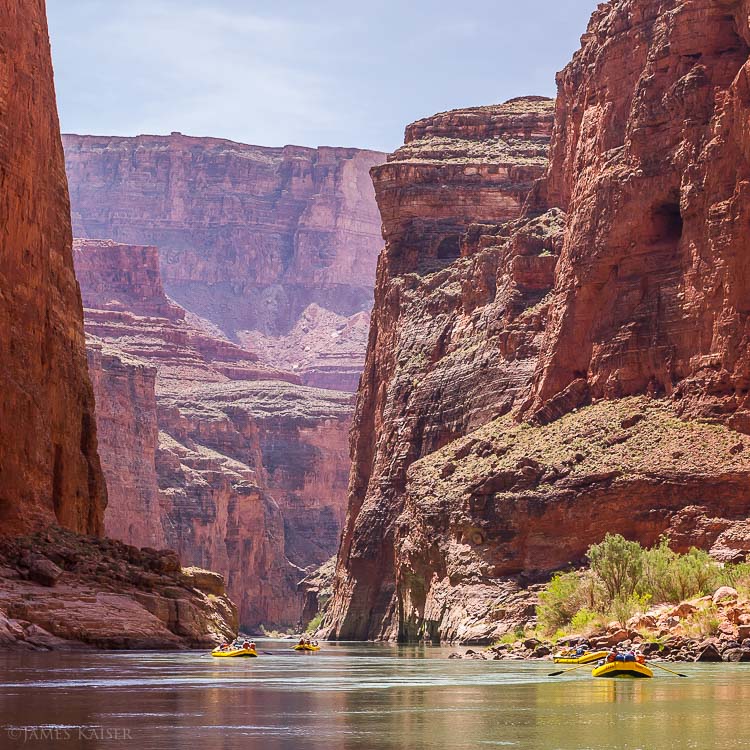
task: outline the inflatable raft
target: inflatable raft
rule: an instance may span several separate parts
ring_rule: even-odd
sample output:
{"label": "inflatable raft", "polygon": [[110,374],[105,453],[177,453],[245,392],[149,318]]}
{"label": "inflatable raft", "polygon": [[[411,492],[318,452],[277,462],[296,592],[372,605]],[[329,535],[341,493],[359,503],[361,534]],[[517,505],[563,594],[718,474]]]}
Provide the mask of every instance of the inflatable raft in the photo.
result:
{"label": "inflatable raft", "polygon": [[226,658],[231,657],[257,657],[258,655],[256,649],[234,648],[228,649],[216,649],[210,654],[214,657]]}
{"label": "inflatable raft", "polygon": [[310,652],[319,651],[321,647],[318,645],[298,644],[294,646],[294,651],[306,651]]}
{"label": "inflatable raft", "polygon": [[554,655],[552,660],[556,663],[565,664],[585,664],[597,661],[606,658],[609,652],[607,651],[590,651],[576,657],[573,652],[569,654],[562,652]]}
{"label": "inflatable raft", "polygon": [[618,660],[607,662],[592,669],[592,677],[615,678],[653,678],[653,671],[646,665],[635,661],[624,661]]}

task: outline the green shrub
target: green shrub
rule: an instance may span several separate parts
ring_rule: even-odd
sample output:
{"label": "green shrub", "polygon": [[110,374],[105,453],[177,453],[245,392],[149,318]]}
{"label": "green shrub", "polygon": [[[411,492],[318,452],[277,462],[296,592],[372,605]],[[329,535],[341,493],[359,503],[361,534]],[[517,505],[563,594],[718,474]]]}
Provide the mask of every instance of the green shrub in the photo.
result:
{"label": "green shrub", "polygon": [[667,537],[662,537],[659,543],[651,549],[644,551],[642,579],[637,589],[641,593],[650,593],[656,602],[673,602],[675,594],[670,573],[672,567],[677,554],[670,549]]}
{"label": "green shrub", "polygon": [[663,537],[655,547],[644,552],[643,577],[638,587],[639,593],[649,593],[655,602],[677,603],[686,599],[708,594],[720,584],[720,569],[706,552],[693,548],[686,554],[678,554],[670,549],[668,539]]}
{"label": "green shrub", "polygon": [[493,645],[499,645],[503,644],[508,645],[512,645],[525,637],[525,632],[522,627],[518,627],[513,631],[511,631],[501,636]]}
{"label": "green shrub", "polygon": [[602,615],[595,611],[585,607],[577,611],[572,618],[570,624],[570,629],[573,633],[583,635],[588,635],[603,625]]}
{"label": "green shrub", "polygon": [[693,548],[686,554],[676,556],[672,569],[673,587],[676,596],[672,601],[678,602],[686,599],[711,593],[717,586],[719,568],[707,552]]}
{"label": "green shrub", "polygon": [[314,616],[307,625],[306,630],[307,633],[313,633],[318,630],[322,622],[323,618],[323,614],[319,612],[319,613]]}
{"label": "green shrub", "polygon": [[[750,564],[720,566],[704,551],[693,548],[686,554],[678,554],[669,547],[669,540],[664,537],[653,548],[645,550],[636,542],[630,542],[620,535],[607,534],[601,543],[590,546],[587,555],[592,567],[586,572],[557,574],[541,594],[537,614],[540,628],[547,633],[569,629],[580,631],[594,626],[595,618],[610,617],[624,626],[631,617],[646,610],[650,603],[674,603],[709,594],[721,585],[733,586],[744,595],[750,596]],[[711,613],[697,616],[693,628],[700,632],[715,630]]]}
{"label": "green shrub", "polygon": [[627,600],[634,592],[642,576],[644,560],[644,551],[640,544],[628,541],[619,534],[613,535],[608,533],[600,544],[590,546],[587,555],[591,565],[591,569],[598,575],[607,591],[611,601],[618,599]]}
{"label": "green shrub", "polygon": [[651,598],[649,594],[642,594],[632,593],[628,596],[620,595],[612,601],[609,611],[609,615],[621,625],[625,629],[627,621],[635,615],[644,612],[647,608]]}
{"label": "green shrub", "polygon": [[683,623],[686,633],[693,638],[698,638],[709,637],[715,635],[718,629],[720,622],[717,608],[712,604],[691,614]]}
{"label": "green shrub", "polygon": [[717,586],[727,585],[737,589],[740,594],[746,598],[750,598],[750,563],[742,563],[738,564],[727,564],[718,570],[717,577]]}
{"label": "green shrub", "polygon": [[539,594],[540,603],[537,608],[537,617],[539,624],[543,631],[551,633],[568,625],[582,605],[581,576],[576,573],[556,573],[543,591]]}

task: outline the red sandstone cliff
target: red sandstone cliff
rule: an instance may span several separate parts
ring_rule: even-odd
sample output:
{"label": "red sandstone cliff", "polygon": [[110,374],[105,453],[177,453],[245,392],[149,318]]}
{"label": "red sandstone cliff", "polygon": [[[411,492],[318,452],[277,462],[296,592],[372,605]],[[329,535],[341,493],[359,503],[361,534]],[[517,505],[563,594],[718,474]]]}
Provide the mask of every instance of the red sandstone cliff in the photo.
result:
{"label": "red sandstone cliff", "polygon": [[[203,647],[237,632],[236,609],[226,597],[222,577],[204,570],[182,570],[175,553],[141,550],[101,537],[107,490],[99,461],[92,386],[87,371],[81,299],[73,268],[70,210],[56,107],[44,0],[0,0],[0,243],[4,259],[0,275],[0,363],[0,646],[36,650],[90,646],[113,648],[156,648]],[[133,444],[131,430],[153,434],[153,424],[139,419],[129,398],[147,391],[154,378],[144,371],[135,376],[119,367],[121,400],[102,403],[99,416],[124,431],[102,442],[112,454]],[[134,511],[156,499],[140,491],[139,457],[120,456],[121,481],[137,494]],[[94,351],[92,363],[107,361],[108,354]]]}
{"label": "red sandstone cliff", "polygon": [[187,310],[213,323],[231,340],[257,352],[265,362],[295,370],[305,384],[355,391],[362,366],[367,335],[361,316],[370,312],[376,259],[382,245],[379,216],[368,171],[386,157],[382,153],[342,148],[264,148],[222,140],[173,134],[169,137],[147,136],[128,138],[65,135],[64,139],[76,236],[159,246],[164,281],[168,294]]}
{"label": "red sandstone cliff", "polygon": [[228,591],[239,606],[241,623],[247,627],[296,625],[303,605],[295,587],[308,567],[320,564],[336,551],[345,508],[349,461],[346,446],[351,410],[350,394],[303,387],[295,375],[266,367],[251,354],[222,337],[210,324],[191,315],[167,297],[162,286],[156,248],[123,245],[109,241],[75,240],[75,261],[83,295],[91,366],[97,398],[102,463],[109,483],[110,501],[105,518],[107,534],[132,544],[165,544],[177,550],[184,561],[220,571],[226,578]]}
{"label": "red sandstone cliff", "polygon": [[581,50],[559,77],[559,97],[547,192],[549,201],[568,212],[569,222],[559,269],[549,329],[536,379],[532,409],[542,421],[564,405],[565,410],[593,399],[644,393],[673,398],[685,413],[721,418],[744,432],[748,431],[747,397],[750,368],[747,352],[748,239],[742,227],[747,213],[748,157],[748,4],[744,2],[641,2],[613,2],[594,13]]}
{"label": "red sandstone cliff", "polygon": [[[608,530],[651,544],[664,532],[679,549],[698,543],[722,560],[749,553],[750,475],[747,410],[748,384],[745,225],[748,162],[748,2],[616,0],[598,7],[573,61],[560,75],[548,174],[534,187],[522,219],[493,232],[473,227],[460,238],[461,256],[441,271],[420,278],[412,271],[435,271],[435,250],[445,241],[434,227],[435,205],[396,201],[390,196],[422,194],[421,174],[413,170],[379,188],[382,171],[373,173],[390,243],[381,262],[363,387],[357,409],[349,512],[326,628],[337,637],[429,638],[484,642],[534,617],[523,605],[523,585],[579,559]],[[530,308],[516,273],[523,268],[546,295]],[[446,185],[445,205],[462,205],[477,188]],[[456,395],[454,384],[473,381],[489,408],[478,409],[476,396]],[[530,231],[550,267],[528,266]],[[502,380],[484,376],[488,354],[498,359]],[[478,248],[488,253],[489,273],[478,265]],[[407,339],[426,343],[420,360],[410,354],[421,347]],[[497,337],[488,349],[482,345],[490,330]],[[456,331],[467,332],[451,350]],[[439,383],[421,396],[438,372]],[[465,310],[478,322],[467,328]]]}
{"label": "red sandstone cliff", "polygon": [[0,273],[0,362],[0,534],[23,532],[54,522],[83,533],[101,533],[106,490],[98,458],[93,396],[86,369],[81,302],[73,269],[68,195],[57,114],[44,2],[40,0],[2,0],[0,32],[0,245],[3,251],[3,267]]}
{"label": "red sandstone cliff", "polygon": [[167,544],[163,529],[155,461],[158,442],[155,389],[156,368],[141,360],[130,358],[92,337],[88,342],[88,363],[96,397],[96,417],[99,440],[99,451],[107,483],[109,499],[104,519],[106,534],[136,546],[163,549]]}
{"label": "red sandstone cliff", "polygon": [[410,464],[512,408],[519,389],[527,384],[534,369],[542,328],[545,294],[552,288],[555,259],[561,244],[561,215],[554,211],[523,227],[504,228],[496,223],[516,219],[535,178],[543,175],[552,124],[553,102],[530,97],[495,106],[442,114],[407,128],[407,145],[372,173],[388,245],[380,258],[368,355],[360,389],[352,439],[353,464],[348,518],[342,542],[331,614],[335,634],[343,639],[397,635],[393,630],[396,565],[394,545]]}

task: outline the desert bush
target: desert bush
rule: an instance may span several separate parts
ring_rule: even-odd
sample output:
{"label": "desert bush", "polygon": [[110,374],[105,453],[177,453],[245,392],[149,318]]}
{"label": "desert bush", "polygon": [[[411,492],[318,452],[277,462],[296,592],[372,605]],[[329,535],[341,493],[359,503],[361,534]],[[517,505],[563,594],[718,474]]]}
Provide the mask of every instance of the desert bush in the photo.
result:
{"label": "desert bush", "polygon": [[720,623],[718,610],[713,604],[698,610],[690,615],[682,624],[688,636],[695,638],[700,638],[709,637],[715,635],[718,629]]}
{"label": "desert bush", "polygon": [[[547,632],[564,631],[581,632],[592,627],[596,617],[614,619],[623,626],[632,616],[646,610],[650,603],[675,603],[710,593],[721,585],[729,585],[750,596],[750,564],[719,566],[706,552],[694,548],[682,555],[669,548],[669,539],[663,538],[650,550],[619,535],[607,534],[602,543],[590,546],[587,554],[591,567],[585,572],[557,574],[541,594],[537,614],[540,628]],[[693,629],[711,631],[712,621],[710,615],[700,615]]]}
{"label": "desert bush", "polygon": [[744,598],[750,598],[750,563],[741,563],[739,564],[727,564],[718,570],[717,577],[717,585],[720,586],[726,585],[735,588]]}
{"label": "desert bush", "polygon": [[663,536],[659,543],[651,549],[644,551],[643,577],[637,588],[640,594],[649,594],[655,603],[677,603],[686,599],[707,594],[720,585],[720,568],[706,552],[693,548],[686,554],[678,554],[669,548],[669,540]]}
{"label": "desert bush", "polygon": [[540,603],[537,608],[537,618],[541,629],[548,633],[553,632],[568,625],[583,604],[582,598],[585,594],[581,589],[582,576],[575,572],[555,574],[547,586],[539,595]]}
{"label": "desert bush", "polygon": [[651,599],[650,595],[646,594],[638,594],[634,592],[627,596],[623,595],[618,596],[612,602],[608,614],[624,628],[628,620],[635,615],[644,612],[647,608]]}
{"label": "desert bush", "polygon": [[314,633],[318,630],[322,623],[323,619],[323,615],[320,611],[308,623],[306,628],[306,632],[310,634]]}
{"label": "desert bush", "polygon": [[604,625],[604,621],[602,615],[594,610],[583,607],[577,611],[570,621],[570,630],[577,634],[584,635],[589,635]]}
{"label": "desert bush", "polygon": [[719,567],[705,551],[692,548],[687,554],[677,555],[671,570],[672,580],[671,586],[676,594],[672,601],[678,602],[686,599],[709,594],[717,587]]}
{"label": "desert bush", "polygon": [[598,576],[607,591],[610,601],[614,602],[616,599],[627,600],[634,592],[640,581],[643,570],[644,551],[640,544],[627,540],[619,534],[613,535],[608,533],[600,544],[590,546],[587,555],[590,562],[592,571]]}

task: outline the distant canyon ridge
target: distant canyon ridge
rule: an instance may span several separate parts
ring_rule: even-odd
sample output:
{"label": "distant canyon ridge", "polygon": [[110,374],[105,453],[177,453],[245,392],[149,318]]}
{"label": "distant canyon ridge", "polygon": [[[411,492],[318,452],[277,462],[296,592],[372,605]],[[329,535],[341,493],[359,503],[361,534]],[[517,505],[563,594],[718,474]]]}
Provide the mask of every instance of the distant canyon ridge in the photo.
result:
{"label": "distant canyon ridge", "polygon": [[305,385],[354,391],[363,365],[378,253],[382,247],[381,222],[368,170],[386,159],[382,153],[351,148],[262,147],[209,138],[193,138],[177,133],[167,136],[110,137],[63,135],[75,238],[109,239],[125,244],[157,247],[165,291],[174,301],[211,324],[226,338],[257,354],[261,360],[296,373]]}
{"label": "distant canyon ridge", "polygon": [[83,298],[89,363],[96,398],[100,456],[110,495],[104,519],[106,534],[133,544],[176,549],[184,560],[223,573],[244,627],[294,627],[302,611],[297,585],[306,573],[336,553],[345,514],[350,463],[348,437],[356,387],[364,361],[377,257],[383,242],[369,168],[384,161],[384,153],[342,148],[267,148],[174,133],[170,136],[110,137],[63,135],[75,237],[74,260]]}

